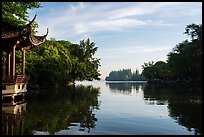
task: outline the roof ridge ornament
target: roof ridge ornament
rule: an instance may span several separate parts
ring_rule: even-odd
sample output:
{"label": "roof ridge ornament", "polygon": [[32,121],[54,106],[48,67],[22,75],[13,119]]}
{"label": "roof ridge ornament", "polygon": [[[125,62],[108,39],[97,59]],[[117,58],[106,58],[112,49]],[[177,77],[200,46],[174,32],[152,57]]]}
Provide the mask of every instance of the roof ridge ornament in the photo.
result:
{"label": "roof ridge ornament", "polygon": [[47,33],[43,36],[46,37],[47,37],[49,30],[47,27]]}
{"label": "roof ridge ornament", "polygon": [[47,31],[45,35],[39,36],[35,36],[32,32],[32,27],[34,26],[30,25],[35,21],[36,17],[36,14],[33,19],[26,25],[22,27],[18,30],[12,31],[14,32],[10,32],[3,34],[2,32],[3,46],[4,50],[8,52],[11,52],[10,48],[16,41],[20,41],[20,44],[17,44],[18,49],[21,49],[22,47],[27,49],[30,50],[33,48],[38,46],[44,42],[45,42],[47,36],[49,32],[49,30],[47,27]]}
{"label": "roof ridge ornament", "polygon": [[37,15],[35,14],[34,18],[25,26],[30,26],[35,20]]}

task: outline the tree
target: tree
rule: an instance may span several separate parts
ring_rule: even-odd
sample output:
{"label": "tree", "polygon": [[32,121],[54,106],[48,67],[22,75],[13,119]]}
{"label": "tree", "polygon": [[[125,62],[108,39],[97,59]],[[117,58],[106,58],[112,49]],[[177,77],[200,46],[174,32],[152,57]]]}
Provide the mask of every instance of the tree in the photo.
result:
{"label": "tree", "polygon": [[146,63],[143,64],[145,65],[142,65],[143,70],[144,68],[153,66],[154,62],[155,61],[150,61]]}
{"label": "tree", "polygon": [[173,50],[173,51],[168,54],[168,62],[171,70],[173,74],[173,78],[176,80],[183,81],[201,81],[202,79],[202,25],[190,24],[184,29],[187,30],[183,33],[189,35],[190,35],[192,40],[190,41],[186,40],[181,43],[178,44]]}
{"label": "tree", "polygon": [[[26,74],[30,76],[31,78],[29,82],[30,84],[42,86],[53,85],[57,86],[61,84],[65,85],[68,82],[73,82],[72,84],[77,80],[95,80],[93,79],[99,80],[100,72],[99,74],[98,68],[100,65],[100,59],[94,58],[93,56],[95,53],[97,48],[95,48],[92,42],[84,45],[74,44],[68,41],[63,40],[59,41],[53,40],[46,40],[42,45],[37,48],[32,49],[32,51],[26,53]],[[21,66],[20,62],[21,58],[21,53],[17,51],[16,58],[17,62],[16,67],[17,72],[21,74]]]}
{"label": "tree", "polygon": [[168,55],[167,63],[159,61],[154,64],[150,62],[148,63],[144,63],[144,65],[142,65],[143,70],[142,74],[147,78],[151,80],[151,79],[168,80],[172,80],[182,82],[197,82],[202,81],[202,25],[198,25],[191,23],[193,24],[186,25],[188,26],[184,29],[187,30],[183,33],[191,36],[191,41],[185,40],[182,42],[176,45]]}
{"label": "tree", "polygon": [[98,68],[100,65],[100,59],[95,58],[93,57],[96,52],[98,48],[96,46],[95,48],[95,43],[90,41],[89,37],[87,40],[82,40],[81,39],[80,44],[74,44],[69,46],[70,52],[71,53],[73,57],[72,56],[73,62],[73,68],[70,74],[71,76],[72,81],[78,80],[80,81],[85,80],[89,80],[91,81],[95,79],[98,80],[100,80],[99,75],[100,77],[100,74],[98,70]]}
{"label": "tree", "polygon": [[[190,43],[186,40],[181,43],[177,44],[175,48],[173,48],[173,51],[168,54],[168,58],[167,62],[168,62],[170,68],[173,75],[172,79],[173,78],[175,80],[184,80],[186,76],[187,78],[189,74],[187,70],[189,69],[190,70],[191,65],[191,61],[190,61],[191,59],[189,57],[190,54],[188,53],[187,53],[187,49],[189,44]],[[187,54],[188,54],[189,54],[188,56]]]}
{"label": "tree", "polygon": [[83,57],[86,61],[86,59],[90,60],[93,59],[93,56],[96,52],[98,48],[99,47],[95,47],[95,43],[90,41],[89,37],[85,42],[85,40],[81,40],[80,42],[80,46],[83,50],[84,54],[83,52]]}
{"label": "tree", "polygon": [[147,80],[142,76],[140,75],[138,70],[136,68],[136,72],[134,72],[132,73],[131,69],[123,69],[121,70],[116,71],[112,71],[108,74],[110,75],[106,77],[105,80],[110,81],[128,81],[132,80],[136,81],[140,81]]}
{"label": "tree", "polygon": [[190,35],[192,39],[192,40],[197,39],[198,40],[202,40],[202,24],[199,25],[192,23],[186,26],[188,27],[185,28],[186,32],[185,30],[184,34]]}
{"label": "tree", "polygon": [[[25,25],[26,21],[28,21],[28,11],[29,9],[33,9],[42,7],[40,3],[38,2],[2,2],[2,32],[13,31],[24,25]],[[37,24],[35,24],[35,27],[37,27]]]}
{"label": "tree", "polygon": [[158,61],[153,65],[155,66],[153,66],[155,71],[154,74],[154,78],[162,80],[168,80],[170,76],[170,73],[169,68],[167,63],[163,61]]}
{"label": "tree", "polygon": [[[30,51],[26,53],[26,74],[31,77],[30,78],[29,82],[32,86],[37,84],[41,86],[51,85],[55,85],[56,86],[62,84],[66,84],[66,82],[70,80],[70,73],[72,69],[72,62],[71,55],[68,49],[65,47],[60,43],[54,40],[46,40],[42,45],[37,48],[35,48]],[[19,65],[17,62],[17,69],[19,73],[21,65],[19,61]],[[21,59],[21,54],[16,54],[16,59]]]}
{"label": "tree", "polygon": [[150,80],[154,78],[154,69],[153,64],[154,66],[153,60],[150,64],[150,62],[146,63],[145,62],[143,66],[142,64],[143,72],[142,70],[142,75],[146,77],[146,78]]}

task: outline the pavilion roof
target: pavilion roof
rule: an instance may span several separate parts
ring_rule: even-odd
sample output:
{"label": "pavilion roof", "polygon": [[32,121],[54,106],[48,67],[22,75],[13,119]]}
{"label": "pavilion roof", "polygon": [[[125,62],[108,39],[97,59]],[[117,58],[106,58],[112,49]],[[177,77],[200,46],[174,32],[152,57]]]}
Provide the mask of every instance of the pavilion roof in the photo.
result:
{"label": "pavilion roof", "polygon": [[17,50],[23,48],[29,50],[30,50],[35,47],[39,46],[41,44],[45,41],[46,37],[48,34],[48,28],[46,34],[42,36],[36,36],[32,34],[32,29],[31,25],[34,21],[36,17],[36,14],[35,16],[31,22],[30,22],[26,25],[17,30],[10,32],[2,33],[2,42],[1,47],[2,45],[2,50],[6,51],[11,52],[13,46],[16,45],[16,48]]}

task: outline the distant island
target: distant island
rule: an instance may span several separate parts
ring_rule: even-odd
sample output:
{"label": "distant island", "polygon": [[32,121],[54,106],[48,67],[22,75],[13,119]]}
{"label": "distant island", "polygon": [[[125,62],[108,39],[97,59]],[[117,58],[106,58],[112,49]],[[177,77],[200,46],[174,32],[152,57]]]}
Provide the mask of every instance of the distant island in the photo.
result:
{"label": "distant island", "polygon": [[138,72],[137,68],[135,72],[130,71],[132,70],[130,69],[124,69],[116,71],[112,71],[108,74],[110,75],[106,77],[105,80],[108,81],[147,81],[147,79],[143,76],[140,74],[139,75],[139,70]]}

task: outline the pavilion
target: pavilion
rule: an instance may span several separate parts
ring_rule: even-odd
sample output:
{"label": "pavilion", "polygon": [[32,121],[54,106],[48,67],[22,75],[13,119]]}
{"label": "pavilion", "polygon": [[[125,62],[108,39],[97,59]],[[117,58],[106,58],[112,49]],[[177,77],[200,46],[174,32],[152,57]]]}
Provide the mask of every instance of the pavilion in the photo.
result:
{"label": "pavilion", "polygon": [[[36,47],[37,47],[44,42],[45,42],[46,37],[48,34],[48,30],[47,28],[47,33],[43,36],[37,36],[33,35],[32,30],[32,24],[36,18],[36,14],[33,19],[29,23],[24,26],[23,26],[17,30],[10,32],[2,33],[2,42],[1,46],[2,50],[6,53],[6,58],[2,56],[2,99],[7,96],[12,96],[12,98],[21,93],[23,93],[27,92],[26,86],[29,78],[25,73],[25,57],[26,51],[28,51]],[[18,49],[22,52],[22,68],[21,74],[16,74],[16,56],[15,54]]]}

